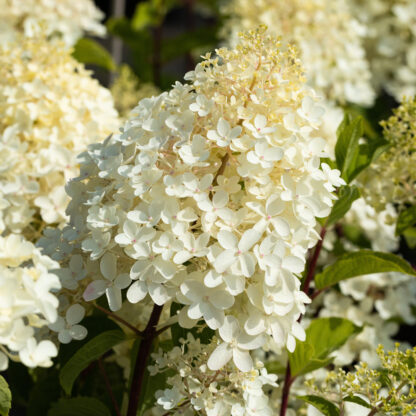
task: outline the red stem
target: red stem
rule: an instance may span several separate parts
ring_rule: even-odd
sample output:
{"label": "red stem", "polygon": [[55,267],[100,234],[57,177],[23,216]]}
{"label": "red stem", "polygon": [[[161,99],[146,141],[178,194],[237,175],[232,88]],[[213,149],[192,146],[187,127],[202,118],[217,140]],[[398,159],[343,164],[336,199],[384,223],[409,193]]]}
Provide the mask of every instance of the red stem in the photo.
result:
{"label": "red stem", "polygon": [[120,410],[116,399],[115,398],[113,391],[106,372],[102,361],[102,357],[101,356],[98,360],[98,365],[104,381],[106,389],[109,395],[114,408],[115,412],[117,416],[121,416]]}
{"label": "red stem", "polygon": [[155,304],[152,311],[149,321],[143,333],[143,338],[141,341],[137,355],[132,380],[129,396],[128,410],[126,416],[136,416],[138,408],[140,395],[143,383],[144,375],[145,374],[147,361],[151,351],[152,344],[157,335],[156,327],[160,318],[163,307]]}
{"label": "red stem", "polygon": [[312,256],[310,260],[306,277],[302,285],[302,290],[307,294],[308,294],[310,286],[311,283],[315,275],[316,268],[318,259],[322,248],[324,238],[327,230],[326,230],[325,226],[321,229],[320,238],[313,252]]}
{"label": "red stem", "polygon": [[[304,293],[308,294],[311,282],[314,278],[318,259],[322,248],[323,242],[326,232],[325,226],[323,226],[320,235],[320,239],[317,244],[309,261],[308,269],[307,274],[304,280],[301,288]],[[280,412],[280,416],[285,416],[287,411],[290,391],[291,386],[296,377],[292,377],[290,367],[289,360],[286,369],[285,379],[282,393],[282,398]],[[302,318],[301,314],[297,322],[300,322]]]}
{"label": "red stem", "polygon": [[283,388],[282,393],[282,399],[280,411],[280,416],[285,416],[288,407],[290,388],[294,380],[291,376],[290,364],[288,362],[286,370],[285,379]]}

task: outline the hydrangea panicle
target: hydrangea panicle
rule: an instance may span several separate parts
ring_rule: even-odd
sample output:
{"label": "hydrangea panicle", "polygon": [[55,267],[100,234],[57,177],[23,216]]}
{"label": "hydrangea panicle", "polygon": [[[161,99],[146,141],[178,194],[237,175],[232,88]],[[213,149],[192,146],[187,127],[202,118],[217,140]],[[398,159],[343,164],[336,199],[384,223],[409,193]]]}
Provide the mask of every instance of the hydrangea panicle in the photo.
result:
{"label": "hydrangea panicle", "polygon": [[[90,147],[82,156],[81,175],[68,184],[70,222],[56,243],[59,248],[53,255],[62,259],[62,266],[65,271],[72,256],[82,256],[87,275],[78,281],[73,293],[84,293],[84,300],[93,300],[106,293],[111,309],[118,309],[122,298],[119,291],[127,288],[127,299],[134,304],[149,296],[158,306],[174,301],[182,305],[178,318],[180,326],[191,328],[202,318],[209,327],[218,331],[218,348],[207,366],[218,368],[232,358],[238,369],[249,372],[253,366],[250,351],[261,346],[271,337],[280,348],[295,349],[295,338],[304,339],[305,335],[297,320],[310,300],[300,289],[299,275],[304,269],[308,249],[314,246],[319,238],[316,217],[327,217],[336,198],[333,192],[343,182],[338,173],[320,165],[324,146],[308,146],[318,128],[322,111],[314,92],[306,86],[302,67],[294,48],[281,49],[279,40],[266,34],[265,27],[241,35],[241,43],[234,49],[219,48],[214,55],[208,54],[186,77],[188,84],[176,83],[171,90],[156,97],[143,99],[118,134]],[[45,237],[44,247],[53,246]]]}

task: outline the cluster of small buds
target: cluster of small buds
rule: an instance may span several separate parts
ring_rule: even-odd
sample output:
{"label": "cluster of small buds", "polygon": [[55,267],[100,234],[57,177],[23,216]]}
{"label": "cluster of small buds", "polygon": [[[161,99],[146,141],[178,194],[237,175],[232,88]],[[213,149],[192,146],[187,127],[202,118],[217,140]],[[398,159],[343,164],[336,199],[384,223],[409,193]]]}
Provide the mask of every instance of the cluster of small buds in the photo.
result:
{"label": "cluster of small buds", "polygon": [[35,242],[46,224],[59,224],[66,220],[65,209],[69,199],[65,193],[64,187],[67,180],[79,174],[76,158],[78,153],[84,151],[89,143],[99,140],[117,127],[118,120],[110,92],[92,79],[89,72],[71,56],[71,51],[58,42],[51,43],[41,35],[33,38],[18,37],[15,41],[0,46],[0,101],[1,105],[0,142],[0,234],[12,232],[21,233],[30,241]]}
{"label": "cluster of small buds", "polygon": [[0,237],[0,372],[8,368],[8,360],[19,361],[29,367],[41,366],[45,367],[51,365],[51,357],[57,356],[57,347],[49,340],[39,339],[42,329],[57,320],[58,298],[51,293],[61,288],[58,277],[52,272],[59,267],[58,263],[43,255],[32,243],[25,241],[21,235],[11,234],[6,237]]}
{"label": "cluster of small buds", "polygon": [[382,122],[384,139],[385,138],[391,146],[367,169],[360,175],[359,180],[362,186],[362,191],[363,195],[369,204],[375,207],[376,210],[383,210],[388,203],[392,203],[396,205],[399,210],[407,204],[412,205],[416,203],[416,154],[414,150],[416,142],[416,99],[405,100],[399,107],[394,110],[394,115],[390,117],[387,121]]}
{"label": "cluster of small buds", "polygon": [[370,369],[366,363],[361,363],[355,366],[355,371],[346,373],[343,369],[329,372],[325,380],[318,385],[314,379],[310,379],[307,383],[313,392],[335,402],[339,401],[346,397],[358,396],[367,402],[373,413],[368,409],[365,414],[376,414],[380,413],[391,416],[408,415],[414,415],[416,400],[415,384],[416,380],[416,369],[415,365],[416,355],[416,347],[403,351],[399,350],[400,345],[396,344],[394,349],[385,353],[384,348],[380,345],[377,350],[381,365],[379,370]]}
{"label": "cluster of small buds", "polygon": [[293,0],[289,2],[270,0],[233,0],[224,7],[224,13],[231,16],[225,28],[225,35],[229,42],[234,42],[238,31],[246,30],[261,24],[266,24],[272,33],[281,36],[284,42],[296,44],[299,49],[302,61],[306,71],[306,75],[311,86],[328,99],[341,103],[350,102],[367,106],[373,103],[375,95],[371,85],[371,76],[363,45],[363,37],[365,33],[365,29],[352,14],[348,0]]}
{"label": "cluster of small buds", "polygon": [[93,0],[61,0],[57,1],[45,0],[0,0],[0,43],[14,40],[16,36],[20,33],[31,38],[38,30],[40,24],[46,32],[46,35],[51,38],[56,37],[60,39],[68,46],[74,45],[79,38],[86,32],[92,35],[99,36],[103,36],[106,32],[105,27],[100,22],[104,17],[104,13],[96,7]]}
{"label": "cluster of small buds", "polygon": [[151,376],[166,373],[168,388],[156,392],[156,406],[152,411],[152,415],[163,415],[198,414],[208,416],[252,416],[256,415],[271,416],[273,413],[265,387],[270,388],[276,387],[277,375],[269,374],[260,362],[249,372],[238,371],[231,363],[218,370],[212,370],[205,364],[214,346],[201,344],[199,339],[195,339],[189,332],[186,340],[181,339],[181,345],[175,347],[166,353],[161,350],[151,355],[154,363],[149,369]]}
{"label": "cluster of small buds", "polygon": [[416,93],[416,3],[412,0],[350,0],[351,8],[357,18],[366,28],[365,43],[366,54],[370,64],[374,86],[378,89],[385,89],[400,102],[404,96],[413,97]]}
{"label": "cluster of small buds", "polygon": [[68,207],[71,223],[60,232],[51,231],[40,243],[56,259],[61,261],[64,272],[72,267],[68,260],[76,258],[75,278],[61,283],[75,294],[83,293],[85,301],[92,301],[105,294],[111,310],[116,311],[122,306],[122,291],[126,290],[127,301],[137,303],[149,295],[155,304],[162,305],[175,301],[183,306],[178,316],[181,327],[191,328],[202,318],[212,330],[217,330],[222,342],[207,365],[218,368],[232,358],[241,371],[250,371],[253,363],[248,351],[261,347],[271,335],[279,347],[295,350],[295,338],[304,339],[305,333],[297,321],[310,300],[300,289],[299,275],[304,270],[307,252],[319,239],[316,217],[327,217],[335,200],[334,189],[344,183],[339,172],[319,161],[325,155],[325,139],[310,136],[318,127],[322,113],[313,92],[305,84],[299,60],[292,48],[282,52],[277,39],[266,35],[266,27],[243,34],[241,42],[234,50],[218,49],[214,58],[209,55],[186,77],[190,84],[176,83],[172,90],[157,97],[142,100],[119,134],[91,146],[81,157],[81,175],[68,184],[67,191],[72,199]]}

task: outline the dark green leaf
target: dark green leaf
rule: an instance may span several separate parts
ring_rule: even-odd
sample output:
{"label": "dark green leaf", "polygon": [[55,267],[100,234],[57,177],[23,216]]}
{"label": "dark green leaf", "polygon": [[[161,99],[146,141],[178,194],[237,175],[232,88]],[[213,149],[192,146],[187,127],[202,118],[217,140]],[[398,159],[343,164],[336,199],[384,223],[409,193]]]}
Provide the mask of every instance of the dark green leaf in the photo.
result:
{"label": "dark green leaf", "polygon": [[75,397],[77,398],[63,399],[60,400],[52,406],[47,415],[50,416],[111,416],[109,409],[101,402],[98,399],[89,397]]}
{"label": "dark green leaf", "polygon": [[360,192],[356,186],[352,185],[353,186],[343,186],[339,192],[338,199],[335,203],[327,220],[326,224],[329,226],[334,224],[344,217],[344,216],[350,209],[353,202],[360,197]]}
{"label": "dark green leaf", "polygon": [[336,160],[338,168],[341,172],[341,176],[348,182],[348,171],[354,170],[353,162],[357,157],[359,150],[359,140],[363,134],[363,120],[361,116],[353,118],[350,114],[346,114],[343,121],[338,128],[337,133],[337,141],[335,151]]}
{"label": "dark green leaf", "polygon": [[394,271],[416,276],[416,271],[404,260],[400,257],[389,253],[377,252],[369,250],[362,250],[343,255],[333,264],[325,268],[322,273],[318,274],[315,278],[315,285],[318,290],[323,289],[331,286],[343,280],[362,275],[377,273]]}
{"label": "dark green leaf", "polygon": [[403,235],[409,248],[413,248],[412,249],[416,247],[416,228],[412,227],[407,229],[403,232]]}
{"label": "dark green leaf", "polygon": [[11,403],[12,397],[10,389],[4,377],[0,376],[0,415],[2,416],[6,416],[8,415],[11,408]]}
{"label": "dark green leaf", "polygon": [[367,408],[372,409],[372,406],[359,396],[347,396],[343,398],[343,401],[350,402],[354,403]]}
{"label": "dark green leaf", "polygon": [[339,416],[340,413],[339,408],[332,403],[325,399],[319,396],[311,395],[306,395],[304,396],[298,396],[298,399],[300,399],[311,405],[320,411],[323,415],[328,416]]}
{"label": "dark green leaf", "polygon": [[82,322],[82,325],[86,327],[88,331],[88,334],[86,338],[80,341],[74,341],[68,344],[61,344],[59,349],[58,360],[61,367],[84,345],[100,334],[106,331],[116,330],[120,330],[120,327],[112,320],[108,318],[108,316],[98,311],[94,311],[95,315],[86,317]]}
{"label": "dark green leaf", "polygon": [[66,363],[61,369],[59,378],[62,386],[66,393],[70,394],[74,382],[80,373],[92,362],[99,358],[105,353],[113,347],[126,339],[125,334],[120,330],[111,330],[103,333],[97,336],[81,347]]}
{"label": "dark green leaf", "polygon": [[204,27],[196,29],[194,31],[182,34],[170,39],[166,39],[163,43],[161,53],[163,62],[167,62],[185,54],[193,50],[193,49],[214,44],[217,40],[216,33],[219,27],[216,26],[212,27]]}
{"label": "dark green leaf", "polygon": [[351,224],[343,224],[342,227],[343,234],[347,240],[348,239],[351,242],[358,247],[363,248],[367,248],[365,249],[371,248],[371,243],[365,235],[361,228]]}
{"label": "dark green leaf", "polygon": [[59,382],[59,371],[53,368],[51,369],[36,369],[36,382],[30,392],[26,416],[45,416],[50,408],[52,403],[58,400],[61,394],[61,390]]}
{"label": "dark green leaf", "polygon": [[111,71],[115,70],[116,66],[109,52],[94,40],[86,38],[79,39],[74,48],[73,55],[79,62],[86,64],[91,64],[99,66]]}
{"label": "dark green leaf", "polygon": [[399,214],[396,225],[396,231],[395,231],[397,236],[402,234],[405,230],[411,227],[416,224],[416,206],[413,206],[409,208],[405,210],[404,210]]}

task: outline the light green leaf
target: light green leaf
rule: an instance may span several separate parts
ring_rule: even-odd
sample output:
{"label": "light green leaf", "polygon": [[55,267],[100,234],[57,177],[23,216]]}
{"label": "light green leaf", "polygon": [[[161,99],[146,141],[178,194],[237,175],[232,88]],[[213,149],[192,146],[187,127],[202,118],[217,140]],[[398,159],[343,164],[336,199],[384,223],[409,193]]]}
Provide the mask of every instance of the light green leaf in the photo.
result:
{"label": "light green leaf", "polygon": [[71,394],[72,387],[74,382],[80,373],[92,362],[96,360],[113,347],[126,339],[125,334],[120,330],[113,330],[104,332],[92,339],[78,350],[65,364],[61,369],[59,377],[61,385],[67,394]]}
{"label": "light green leaf", "polygon": [[349,211],[353,202],[360,197],[360,193],[358,188],[353,185],[351,186],[344,186],[340,188],[338,200],[336,201],[326,222],[326,225],[329,226],[334,224],[338,221],[343,218],[345,214]]}
{"label": "light green leaf", "polygon": [[79,39],[74,48],[73,55],[75,59],[84,64],[90,64],[99,66],[104,68],[110,71],[113,71],[117,68],[109,52],[94,40],[87,38]]}
{"label": "light green leaf", "polygon": [[320,359],[316,357],[314,347],[306,341],[302,342],[297,341],[295,351],[289,354],[289,361],[290,365],[291,373],[294,377],[301,375],[306,374],[322,367],[329,365],[333,360],[333,358]]}
{"label": "light green leaf", "polygon": [[318,290],[323,289],[331,286],[341,281],[358,276],[369,274],[385,272],[399,272],[411,275],[416,276],[416,271],[404,260],[400,257],[389,253],[377,252],[369,250],[362,250],[343,255],[333,264],[325,268],[322,273],[315,276],[315,285]]}
{"label": "light green leaf", "polygon": [[11,408],[11,403],[12,397],[10,389],[4,377],[0,376],[0,415],[2,416],[6,416],[8,415]]}
{"label": "light green leaf", "polygon": [[284,374],[286,369],[286,368],[281,362],[277,361],[267,361],[265,365],[266,368],[268,373],[280,374]]}
{"label": "light green leaf", "polygon": [[135,12],[132,18],[131,23],[133,29],[138,31],[143,29],[149,26],[153,26],[157,24],[159,20],[159,15],[154,5],[149,1],[140,3],[136,6]]}
{"label": "light green leaf", "polygon": [[89,397],[75,397],[77,398],[61,399],[56,403],[55,403],[48,412],[48,416],[111,416],[111,412],[109,410],[102,402],[95,398]]}
{"label": "light green leaf", "polygon": [[325,399],[319,396],[311,395],[307,395],[303,396],[298,396],[298,399],[300,399],[311,405],[320,411],[323,415],[328,416],[338,416],[340,415],[340,411],[338,407],[332,403]]}
{"label": "light green leaf", "polygon": [[297,342],[296,348],[294,352],[289,354],[289,359],[292,375],[296,376],[310,372],[322,367],[326,366],[332,362],[333,358],[328,358],[328,355],[343,345],[351,336],[360,332],[361,328],[355,325],[349,320],[341,318],[318,318],[313,321],[306,331],[306,338],[305,342]]}
{"label": "light green leaf", "polygon": [[306,332],[306,341],[313,346],[315,357],[321,359],[327,357],[332,352],[342,346],[351,336],[361,332],[362,328],[356,325],[352,322],[346,319],[333,317],[328,318],[319,318],[312,321]]}
{"label": "light green leaf", "polygon": [[396,225],[396,231],[395,229],[396,236],[403,234],[404,231],[409,228],[416,224],[416,206],[413,206],[401,212],[398,217]]}
{"label": "light green leaf", "polygon": [[350,402],[354,403],[367,408],[372,409],[372,406],[359,396],[347,396],[343,398],[343,401]]}

